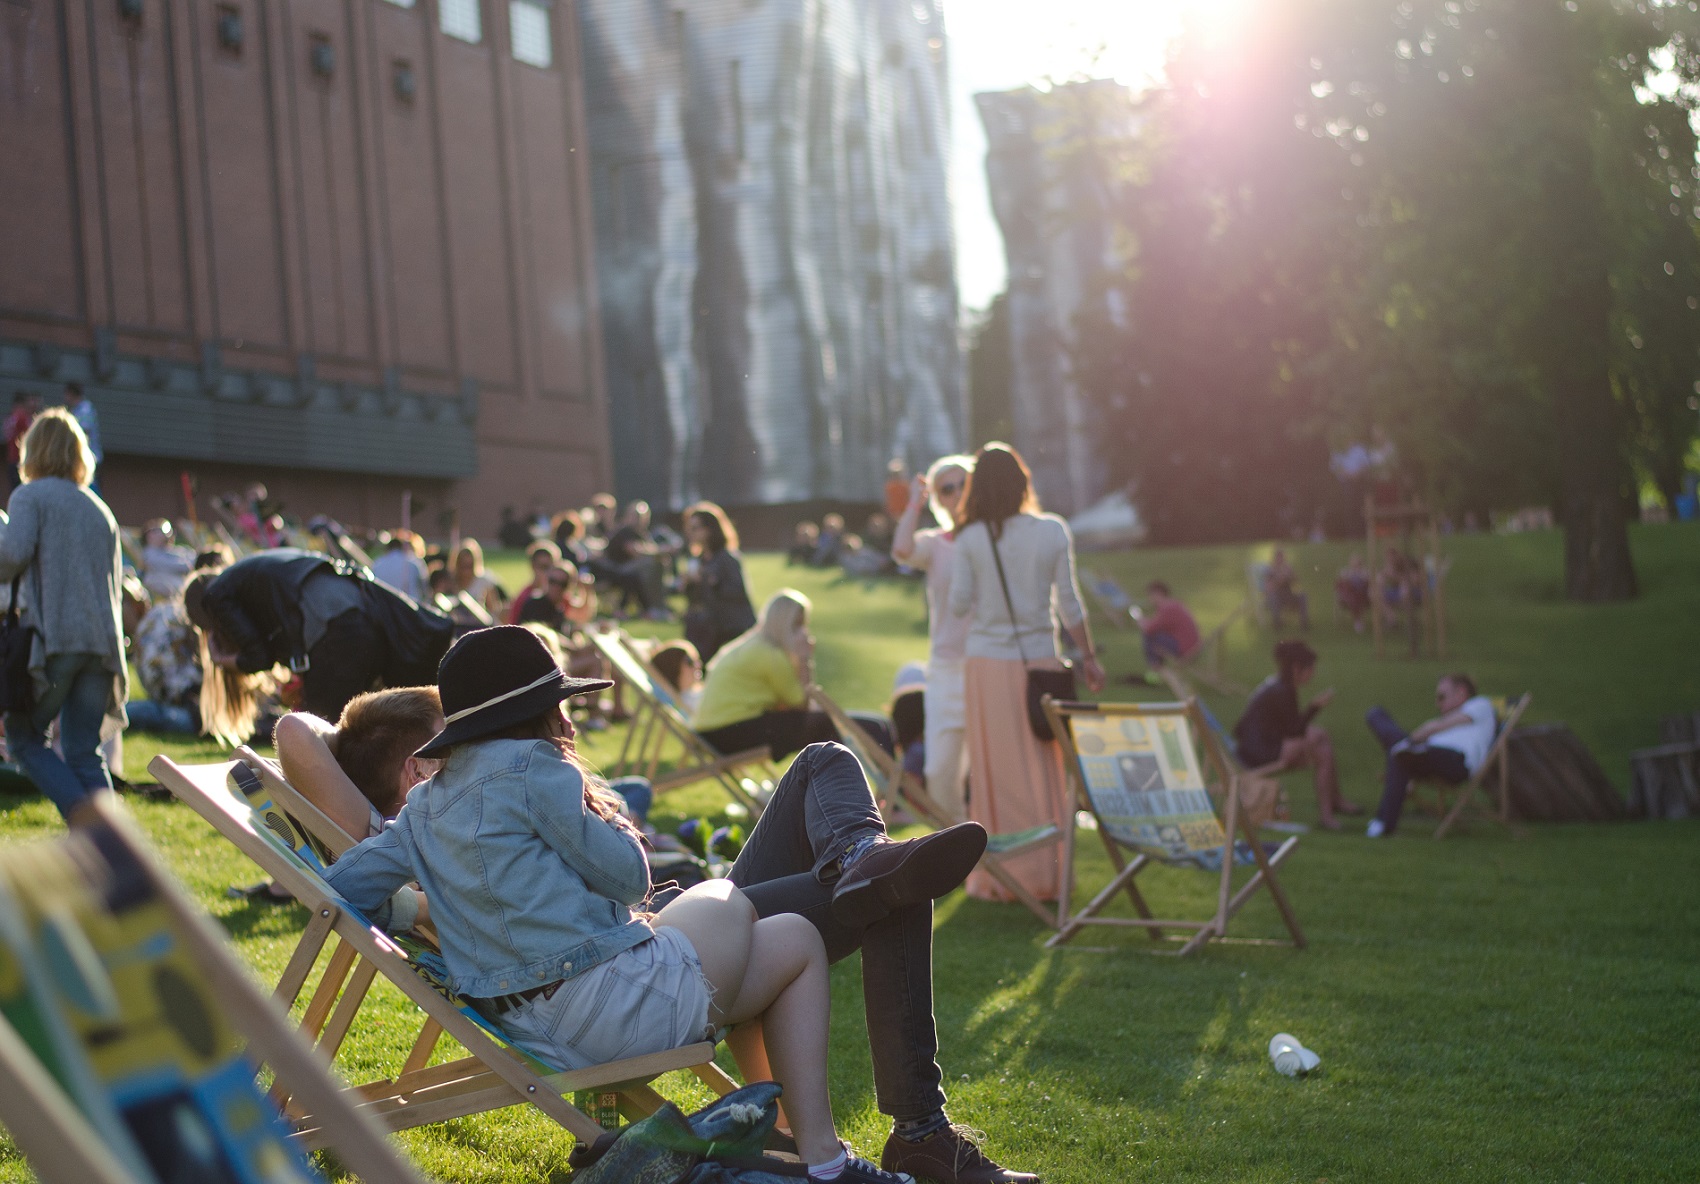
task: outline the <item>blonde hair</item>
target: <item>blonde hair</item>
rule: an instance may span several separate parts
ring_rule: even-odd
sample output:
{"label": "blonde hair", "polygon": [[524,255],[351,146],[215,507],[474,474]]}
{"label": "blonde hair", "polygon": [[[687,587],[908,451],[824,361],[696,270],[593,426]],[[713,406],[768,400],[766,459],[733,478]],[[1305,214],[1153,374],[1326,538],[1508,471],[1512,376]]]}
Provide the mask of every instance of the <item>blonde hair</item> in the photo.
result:
{"label": "blonde hair", "polygon": [[215,663],[211,658],[208,632],[203,629],[200,633],[200,658],[203,675],[200,694],[200,707],[203,733],[228,748],[243,743],[253,736],[262,703],[269,696],[276,694],[280,684],[271,671],[249,674],[227,669]]}
{"label": "blonde hair", "polygon": [[790,655],[793,635],[805,624],[813,604],[804,593],[794,589],[782,589],[769,598],[760,611],[756,625],[723,647],[709,663],[710,671],[718,666],[727,654],[740,650],[752,644],[769,644]]}
{"label": "blonde hair", "polygon": [[36,416],[21,442],[19,466],[21,479],[23,483],[50,477],[67,479],[80,486],[88,486],[95,472],[96,461],[83,430],[68,410],[57,407],[45,410]]}
{"label": "blonde hair", "polygon": [[[955,517],[940,504],[935,491],[938,477],[947,470],[956,469],[963,473],[965,487],[974,470],[974,458],[966,455],[956,454],[942,457],[934,461],[926,473],[929,491],[929,506],[933,517],[940,527],[955,527]],[[959,498],[958,509],[964,503]]]}

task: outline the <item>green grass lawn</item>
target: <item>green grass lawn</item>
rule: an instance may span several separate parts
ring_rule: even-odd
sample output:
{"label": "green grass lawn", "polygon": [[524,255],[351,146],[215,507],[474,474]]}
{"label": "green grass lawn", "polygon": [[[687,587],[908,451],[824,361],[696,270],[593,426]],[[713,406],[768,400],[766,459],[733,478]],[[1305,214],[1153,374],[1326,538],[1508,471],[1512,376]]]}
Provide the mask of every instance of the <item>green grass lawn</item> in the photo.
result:
{"label": "green grass lawn", "polygon": [[[1700,1163],[1700,823],[1500,828],[1482,824],[1438,845],[1419,815],[1392,842],[1370,843],[1357,834],[1308,834],[1282,876],[1312,944],[1304,953],[1273,946],[1215,946],[1184,962],[1150,955],[1143,937],[1099,931],[1056,953],[1024,910],[947,897],[936,912],[936,1009],[952,1115],[987,1132],[990,1152],[1059,1184],[1111,1181],[1695,1180]],[[1674,526],[1637,530],[1634,542],[1644,596],[1626,606],[1582,607],[1562,600],[1557,534],[1451,539],[1451,654],[1447,660],[1374,659],[1371,644],[1331,618],[1332,577],[1350,546],[1297,547],[1317,617],[1310,639],[1323,656],[1316,686],[1339,689],[1322,720],[1336,735],[1348,797],[1373,805],[1380,759],[1360,716],[1378,701],[1412,724],[1430,711],[1435,676],[1461,667],[1493,693],[1535,692],[1529,720],[1568,722],[1625,789],[1629,750],[1655,741],[1658,716],[1700,707],[1700,529]],[[748,569],[758,598],[789,582],[815,598],[819,679],[849,708],[879,707],[898,663],[925,655],[924,605],[918,583],[850,581],[754,555]],[[138,802],[140,819],[185,883],[223,923],[260,978],[274,982],[303,923],[302,911],[228,900],[224,887],[254,879],[254,870],[184,807]],[[435,1179],[534,1182],[562,1177],[571,1140],[531,1113],[518,1108],[401,1135],[398,1142]],[[1134,588],[1159,575],[1193,606],[1206,630],[1244,596],[1244,565],[1268,546],[1148,550],[1086,560]],[[888,1129],[874,1106],[855,958],[834,970],[832,1089],[843,1131],[863,1150],[877,1152]],[[398,1069],[410,1039],[411,1007],[390,989],[344,1053],[349,1071],[367,1078]],[[1162,868],[1146,877],[1155,908],[1209,911],[1211,878]],[[1228,634],[1227,672],[1249,685],[1266,673],[1272,636],[1241,624]],[[1284,1029],[1321,1054],[1321,1068],[1305,1081],[1280,1078],[1267,1063],[1268,1038]],[[56,834],[57,819],[41,801],[0,798],[0,837]],[[1135,637],[1094,620],[1112,677],[1139,668]],[[658,802],[657,822],[724,810],[717,795],[698,788]],[[1281,927],[1265,896],[1240,914],[1238,933],[1275,938]],[[132,736],[125,768],[136,779],[160,745]],[[1315,818],[1307,781],[1288,779],[1297,817]],[[10,1145],[0,1151],[0,1181],[30,1178]],[[1086,846],[1082,881],[1100,883],[1108,862]],[[663,1090],[684,1102],[704,1096],[690,1081],[667,1081]],[[187,759],[213,759],[217,749],[182,743],[167,750]],[[608,758],[619,732],[589,739],[590,755]],[[496,561],[511,587],[521,583],[516,556]],[[1239,704],[1211,695],[1212,706],[1230,720]],[[1122,686],[1109,697],[1156,697]]]}

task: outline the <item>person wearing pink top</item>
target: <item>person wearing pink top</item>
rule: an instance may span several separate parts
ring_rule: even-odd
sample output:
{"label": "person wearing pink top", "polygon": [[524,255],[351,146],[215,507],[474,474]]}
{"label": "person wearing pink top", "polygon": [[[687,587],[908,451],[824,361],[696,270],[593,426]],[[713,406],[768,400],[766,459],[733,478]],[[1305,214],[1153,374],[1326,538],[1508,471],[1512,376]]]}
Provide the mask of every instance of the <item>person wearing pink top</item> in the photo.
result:
{"label": "person wearing pink top", "polygon": [[1148,584],[1147,591],[1152,607],[1150,613],[1142,613],[1137,607],[1131,610],[1143,634],[1143,649],[1147,665],[1154,668],[1174,659],[1185,658],[1195,651],[1200,643],[1199,629],[1190,611],[1177,599],[1173,597],[1167,583],[1155,579]]}
{"label": "person wearing pink top", "polygon": [[[935,461],[925,476],[917,476],[911,484],[907,505],[897,519],[891,553],[898,562],[926,572],[929,613],[929,654],[924,692],[925,780],[930,799],[951,823],[966,819],[966,779],[965,716],[963,675],[969,619],[953,615],[948,609],[956,512],[973,463],[969,456],[948,456]],[[917,530],[921,511],[929,506],[938,527]]]}

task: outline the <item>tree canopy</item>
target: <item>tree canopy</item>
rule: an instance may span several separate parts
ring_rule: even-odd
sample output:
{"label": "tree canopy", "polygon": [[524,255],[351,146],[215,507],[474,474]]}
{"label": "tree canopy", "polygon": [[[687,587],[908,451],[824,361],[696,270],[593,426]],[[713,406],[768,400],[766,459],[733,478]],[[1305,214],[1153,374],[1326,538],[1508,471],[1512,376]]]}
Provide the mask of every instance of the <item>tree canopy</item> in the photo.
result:
{"label": "tree canopy", "polygon": [[1350,507],[1326,466],[1330,449],[1381,438],[1392,443],[1403,480],[1454,513],[1545,502],[1556,509],[1567,536],[1566,590],[1579,599],[1613,599],[1635,593],[1625,525],[1640,480],[1674,496],[1696,431],[1693,396],[1700,387],[1700,179],[1692,121],[1700,77],[1700,19],[1695,5],[1599,0],[1288,0],[1252,7],[1231,35],[1190,28],[1173,49],[1166,85],[1144,97],[1139,153],[1121,163],[1116,207],[1128,250],[1100,279],[1128,315],[1084,314],[1076,336],[1076,373],[1113,419],[1105,453],[1136,494],[1158,539],[1243,537],[1303,527],[1319,512],[1341,524]]}

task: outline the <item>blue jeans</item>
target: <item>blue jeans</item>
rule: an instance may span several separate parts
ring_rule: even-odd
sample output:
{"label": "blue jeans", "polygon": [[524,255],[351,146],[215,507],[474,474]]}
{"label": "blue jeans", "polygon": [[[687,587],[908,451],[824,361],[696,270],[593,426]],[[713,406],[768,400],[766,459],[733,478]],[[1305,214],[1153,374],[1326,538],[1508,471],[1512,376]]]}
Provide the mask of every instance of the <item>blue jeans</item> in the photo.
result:
{"label": "blue jeans", "polygon": [[787,912],[803,915],[822,933],[829,960],[836,961],[861,947],[865,1013],[879,1110],[901,1122],[929,1118],[944,1107],[932,991],[932,906],[930,901],[895,910],[887,917],[859,931],[843,926],[831,914],[832,886],[838,877],[837,861],[860,836],[885,830],[864,771],[850,751],[838,743],[817,743],[804,748],[782,778],[731,872],[731,881],[745,892],[761,917]]}
{"label": "blue jeans", "polygon": [[1143,638],[1143,652],[1147,666],[1155,668],[1180,657],[1181,649],[1179,642],[1172,634],[1165,632],[1146,633]]}
{"label": "blue jeans", "polygon": [[1387,834],[1393,833],[1399,822],[1410,782],[1417,778],[1439,780],[1449,784],[1460,784],[1469,778],[1469,771],[1462,753],[1452,749],[1420,746],[1393,753],[1391,748],[1409,737],[1385,709],[1378,706],[1366,713],[1366,723],[1387,752],[1383,792],[1376,816],[1383,824]]}
{"label": "blue jeans", "polygon": [[[31,713],[6,713],[5,722],[9,750],[31,779],[66,817],[95,791],[113,788],[106,764],[99,751],[101,727],[115,679],[97,654],[52,654],[47,660],[48,686]],[[63,759],[47,746],[46,732],[56,717],[59,721]]]}
{"label": "blue jeans", "polygon": [[128,730],[170,734],[196,734],[200,731],[197,711],[189,707],[163,703],[150,700],[136,700],[127,704]]}

